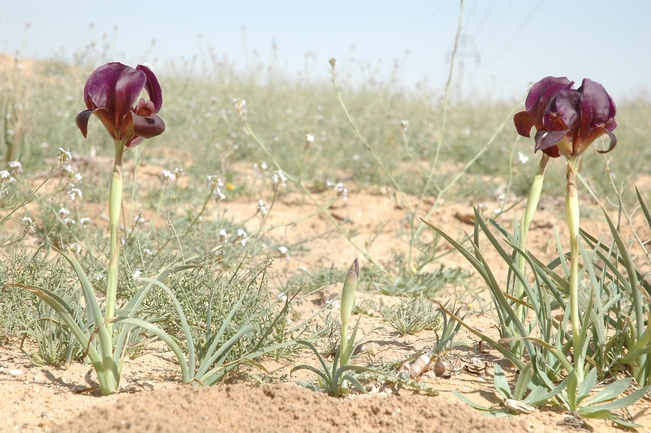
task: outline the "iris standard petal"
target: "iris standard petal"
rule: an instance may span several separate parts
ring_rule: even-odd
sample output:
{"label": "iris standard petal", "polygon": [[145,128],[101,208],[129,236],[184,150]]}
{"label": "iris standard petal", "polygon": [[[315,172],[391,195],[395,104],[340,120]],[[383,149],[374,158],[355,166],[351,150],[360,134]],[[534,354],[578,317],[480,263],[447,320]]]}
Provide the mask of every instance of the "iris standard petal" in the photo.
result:
{"label": "iris standard petal", "polygon": [[146,76],[146,81],[145,88],[148,94],[150,99],[153,103],[155,108],[154,113],[158,113],[162,105],[163,101],[162,95],[162,91],[156,76],[149,68],[143,65],[138,65],[136,69],[143,72]]}
{"label": "iris standard petal", "polygon": [[135,103],[146,82],[146,76],[145,74],[130,67],[117,62],[112,62],[100,67],[93,72],[86,83],[84,90],[85,101],[89,109],[100,107],[106,108],[111,114],[115,120],[121,118]]}
{"label": "iris standard petal", "polygon": [[540,122],[548,106],[559,91],[566,89],[571,87],[573,83],[566,77],[557,77],[547,76],[533,85],[525,101],[525,110]]}
{"label": "iris standard petal", "polygon": [[580,95],[578,91],[571,89],[558,92],[543,123],[545,127],[554,130],[573,130],[578,124],[580,116]]}
{"label": "iris standard petal", "polygon": [[581,128],[581,135],[588,136],[592,129],[599,126],[604,126],[609,120],[614,118],[616,110],[614,103],[604,88],[600,84],[588,79],[584,79],[582,85],[578,90],[581,95],[581,113],[582,117]]}

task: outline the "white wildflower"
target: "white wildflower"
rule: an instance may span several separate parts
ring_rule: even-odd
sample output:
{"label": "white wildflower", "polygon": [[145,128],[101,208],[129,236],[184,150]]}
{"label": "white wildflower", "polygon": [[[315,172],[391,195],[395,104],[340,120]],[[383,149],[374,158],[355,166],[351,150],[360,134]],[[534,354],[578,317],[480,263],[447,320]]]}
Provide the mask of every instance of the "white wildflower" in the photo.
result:
{"label": "white wildflower", "polygon": [[75,200],[83,198],[83,194],[81,190],[77,188],[76,188],[71,183],[72,188],[69,189],[67,193],[68,196],[71,200],[75,201]]}
{"label": "white wildflower", "polygon": [[219,187],[223,187],[224,185],[222,179],[214,175],[208,175],[207,177],[209,184],[210,189],[213,190]]}
{"label": "white wildflower", "polygon": [[60,163],[64,163],[71,160],[73,155],[71,153],[68,148],[67,150],[60,147],[59,149],[59,153],[57,157],[58,162]]}
{"label": "white wildflower", "polygon": [[63,219],[63,223],[67,226],[69,227],[77,223],[76,222],[74,219],[72,219],[67,217]]}
{"label": "white wildflower", "polygon": [[344,184],[340,182],[335,185],[334,186],[333,190],[337,193],[337,195],[342,197],[344,201],[347,201],[348,193],[348,191]]}
{"label": "white wildflower", "polygon": [[309,134],[307,134],[306,137],[306,142],[311,144],[312,143],[313,143],[315,138],[314,137],[313,135]]}
{"label": "white wildflower", "polygon": [[219,187],[215,188],[215,200],[219,202],[220,201],[222,201],[226,199],[226,196],[224,195]]}
{"label": "white wildflower", "polygon": [[143,248],[142,251],[143,254],[147,256],[151,256],[153,254],[151,250],[152,249],[147,248]]}
{"label": "white wildflower", "polygon": [[227,233],[225,229],[221,229],[218,233],[218,238],[219,242],[227,242],[228,238],[228,237]]}
{"label": "white wildflower", "polygon": [[58,210],[58,214],[63,217],[66,216],[68,216],[70,213],[71,212],[67,209],[63,207],[62,207]]}
{"label": "white wildflower", "polygon": [[406,132],[409,126],[409,121],[407,120],[402,120],[401,123],[401,125],[403,133]]}
{"label": "white wildflower", "polygon": [[284,258],[288,261],[290,260],[290,256],[288,250],[288,248],[284,246],[277,247],[280,254],[280,258]]}
{"label": "white wildflower", "polygon": [[9,160],[8,165],[10,169],[10,173],[14,176],[23,171],[22,165],[19,161],[15,160],[14,161],[10,161]]}
{"label": "white wildflower", "polygon": [[92,220],[90,218],[86,217],[83,217],[79,219],[79,223],[83,226],[85,227],[88,224],[92,224]]}
{"label": "white wildflower", "polygon": [[134,279],[136,279],[140,277],[142,273],[140,269],[137,269],[132,275]]}
{"label": "white wildflower", "polygon": [[518,159],[520,163],[525,164],[528,162],[529,158],[521,152],[518,152]]}
{"label": "white wildflower", "polygon": [[23,217],[22,221],[26,223],[25,231],[32,233],[35,233],[36,229],[36,225],[34,221],[29,217],[25,216],[27,217]]}
{"label": "white wildflower", "polygon": [[273,183],[277,185],[282,183],[282,186],[286,186],[287,177],[279,170],[278,173],[274,173],[272,177]]}
{"label": "white wildflower", "polygon": [[242,229],[238,229],[237,232],[237,237],[236,241],[239,242],[244,246],[247,244],[248,238],[247,240],[248,236],[247,233]]}
{"label": "white wildflower", "polygon": [[139,215],[135,217],[134,218],[134,225],[145,224],[148,222],[145,218],[140,215]]}
{"label": "white wildflower", "polygon": [[72,251],[77,254],[79,254],[81,251],[81,247],[78,243],[74,242],[68,246],[68,249]]}
{"label": "white wildflower", "polygon": [[177,179],[176,175],[172,172],[168,170],[164,169],[161,173],[161,177],[163,181],[164,184],[175,181]]}
{"label": "white wildflower", "polygon": [[266,216],[268,214],[268,210],[264,201],[260,199],[257,206],[257,210],[262,213],[262,215]]}

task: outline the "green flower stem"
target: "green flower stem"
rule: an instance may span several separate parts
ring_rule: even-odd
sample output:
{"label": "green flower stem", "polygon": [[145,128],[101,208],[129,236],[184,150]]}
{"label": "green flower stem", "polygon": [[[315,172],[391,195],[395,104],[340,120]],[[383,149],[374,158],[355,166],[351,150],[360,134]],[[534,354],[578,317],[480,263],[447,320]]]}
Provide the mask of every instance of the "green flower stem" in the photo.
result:
{"label": "green flower stem", "polygon": [[[115,156],[110,189],[109,214],[110,234],[109,262],[107,279],[105,319],[109,320],[114,317],[117,289],[120,245],[119,228],[119,219],[121,210],[122,190],[122,169],[123,161],[124,143],[116,140],[115,145]],[[112,325],[108,324],[107,327],[111,335]]]}
{"label": "green flower stem", "polygon": [[[521,251],[526,251],[526,247],[529,228],[538,205],[544,181],[544,176],[549,159],[548,155],[543,153],[539,166],[538,171],[535,176],[530,190],[526,206],[525,211],[522,217],[518,245]],[[523,284],[520,280],[516,279],[515,283],[514,294],[518,299],[522,299],[524,293]],[[524,275],[525,261],[525,257],[519,253],[516,260],[518,268]],[[519,304],[516,310],[518,316],[524,323],[524,306]]]}
{"label": "green flower stem", "polygon": [[569,291],[570,316],[572,331],[575,375],[579,386],[583,380],[584,367],[583,352],[581,338],[581,327],[579,307],[578,282],[578,270],[579,248],[578,241],[579,235],[580,219],[577,186],[576,185],[576,176],[579,165],[579,159],[575,157],[567,159],[567,183],[566,206],[566,215],[570,238],[570,268]]}

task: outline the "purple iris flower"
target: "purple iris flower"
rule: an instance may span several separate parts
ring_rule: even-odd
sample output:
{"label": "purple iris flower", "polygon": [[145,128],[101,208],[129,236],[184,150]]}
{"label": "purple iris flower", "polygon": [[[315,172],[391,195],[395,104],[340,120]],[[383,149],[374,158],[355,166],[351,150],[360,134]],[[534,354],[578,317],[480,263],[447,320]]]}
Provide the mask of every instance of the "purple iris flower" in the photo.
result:
{"label": "purple iris flower", "polygon": [[534,84],[526,98],[525,110],[516,114],[514,120],[517,131],[521,136],[530,137],[531,128],[535,127],[537,131],[535,138],[535,151],[540,150],[552,157],[564,156],[568,158],[579,156],[599,137],[606,134],[610,137],[609,149],[599,152],[606,153],[616,147],[617,139],[612,132],[617,126],[615,119],[616,109],[615,104],[604,88],[600,84],[588,79],[583,80],[581,87],[574,89],[573,84],[565,77],[547,77]]}
{"label": "purple iris flower", "polygon": [[[104,65],[95,70],[88,79],[84,88],[84,99],[87,109],[77,114],[76,123],[83,136],[86,137],[88,121],[91,114],[95,114],[100,120],[115,142],[121,142],[127,148],[133,147],[141,143],[145,139],[159,135],[165,130],[165,125],[162,119],[157,115],[162,105],[162,91],[157,79],[153,72],[147,66],[139,65],[135,69],[117,62],[112,62]],[[147,101],[139,97],[144,88],[151,99]]]}

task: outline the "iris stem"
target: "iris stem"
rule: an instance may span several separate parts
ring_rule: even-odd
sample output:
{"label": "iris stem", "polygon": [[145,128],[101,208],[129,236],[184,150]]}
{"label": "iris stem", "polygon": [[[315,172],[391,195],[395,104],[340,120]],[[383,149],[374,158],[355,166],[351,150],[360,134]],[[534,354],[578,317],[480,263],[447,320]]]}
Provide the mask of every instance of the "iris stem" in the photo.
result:
{"label": "iris stem", "polygon": [[[107,279],[105,319],[110,319],[114,317],[117,291],[120,244],[119,227],[119,219],[121,210],[122,190],[122,172],[124,145],[122,142],[116,141],[115,146],[115,156],[112,177],[110,187],[109,215],[110,233],[109,262]],[[112,325],[108,323],[107,328],[112,335]]]}
{"label": "iris stem", "polygon": [[579,307],[578,278],[578,269],[579,249],[578,242],[580,222],[580,218],[577,187],[576,184],[576,176],[579,164],[578,158],[569,158],[567,162],[567,183],[566,206],[566,215],[570,238],[570,267],[569,290],[570,322],[571,320],[574,357],[574,367],[578,385],[583,381],[584,368],[583,351],[581,337],[581,327]]}

